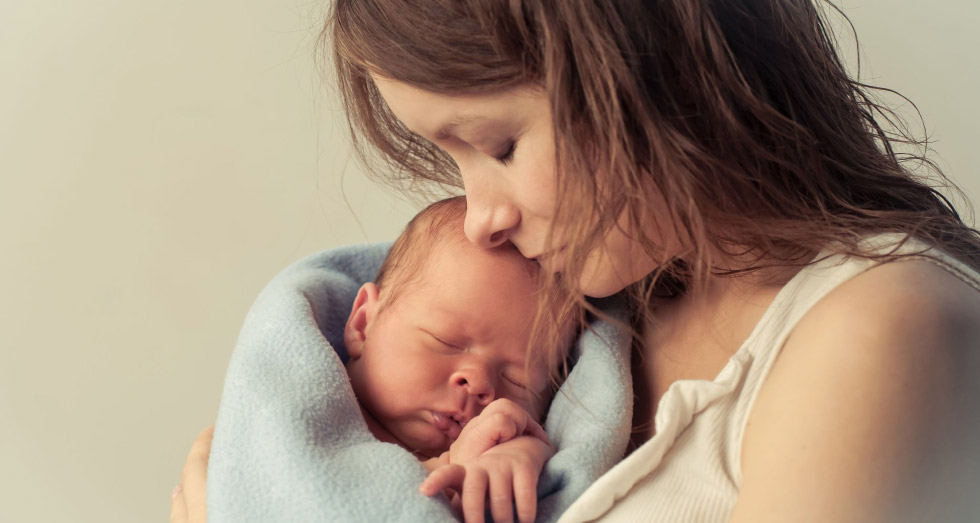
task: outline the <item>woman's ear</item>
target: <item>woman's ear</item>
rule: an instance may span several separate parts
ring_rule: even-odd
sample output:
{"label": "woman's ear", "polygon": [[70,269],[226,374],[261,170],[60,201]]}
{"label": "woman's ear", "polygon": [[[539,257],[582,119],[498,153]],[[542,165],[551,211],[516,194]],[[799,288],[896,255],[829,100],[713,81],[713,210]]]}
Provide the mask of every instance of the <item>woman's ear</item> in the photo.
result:
{"label": "woman's ear", "polygon": [[344,344],[350,359],[355,360],[361,356],[366,338],[366,332],[369,325],[375,318],[377,310],[379,293],[378,287],[373,282],[368,282],[360,287],[344,330]]}

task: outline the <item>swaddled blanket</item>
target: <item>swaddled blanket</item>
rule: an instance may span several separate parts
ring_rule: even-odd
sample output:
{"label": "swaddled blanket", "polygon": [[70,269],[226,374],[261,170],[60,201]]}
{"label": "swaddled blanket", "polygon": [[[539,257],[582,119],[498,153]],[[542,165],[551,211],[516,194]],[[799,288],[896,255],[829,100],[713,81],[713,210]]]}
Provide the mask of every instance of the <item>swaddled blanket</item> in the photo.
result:
{"label": "swaddled blanket", "polygon": [[[315,254],[292,265],[267,284],[248,313],[229,365],[214,434],[207,480],[208,517],[211,522],[232,522],[455,521],[445,496],[427,498],[417,491],[428,472],[412,454],[396,445],[379,442],[371,435],[358,407],[343,364],[348,359],[342,342],[345,323],[360,284],[374,278],[390,243],[346,247]],[[573,353],[574,367],[550,406],[544,427],[559,451],[547,464],[538,486],[538,521],[554,521],[594,480],[622,458],[629,435],[632,406],[627,335],[613,325],[598,321],[578,341]],[[599,305],[614,316],[623,317],[623,310],[614,299]]]}

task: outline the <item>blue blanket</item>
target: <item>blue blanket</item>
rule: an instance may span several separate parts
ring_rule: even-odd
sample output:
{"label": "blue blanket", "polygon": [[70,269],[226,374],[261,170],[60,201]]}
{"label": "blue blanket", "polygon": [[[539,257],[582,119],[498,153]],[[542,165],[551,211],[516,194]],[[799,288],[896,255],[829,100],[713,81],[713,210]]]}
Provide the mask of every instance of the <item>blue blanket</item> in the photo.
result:
{"label": "blue blanket", "polygon": [[[357,291],[363,282],[372,280],[390,244],[375,244],[338,248],[309,256],[286,269],[265,287],[248,313],[228,368],[216,424],[207,477],[208,521],[220,522],[455,521],[445,497],[426,498],[417,491],[427,472],[417,459],[400,447],[373,439],[362,417],[344,369],[343,329]],[[574,366],[551,405],[544,427],[559,450],[546,466],[538,487],[538,521],[554,521],[590,484],[622,458],[629,436],[632,406],[627,334],[612,325],[598,320],[581,336],[573,352]],[[610,299],[599,305],[615,317],[624,317],[621,302]]]}

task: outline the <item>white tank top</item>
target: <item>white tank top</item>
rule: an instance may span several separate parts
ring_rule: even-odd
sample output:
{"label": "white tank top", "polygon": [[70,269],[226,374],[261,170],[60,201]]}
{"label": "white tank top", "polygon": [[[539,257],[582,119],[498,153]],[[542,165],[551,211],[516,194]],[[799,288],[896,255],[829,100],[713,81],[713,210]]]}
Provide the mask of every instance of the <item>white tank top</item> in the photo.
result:
{"label": "white tank top", "polygon": [[[786,339],[803,316],[821,299],[836,287],[877,264],[874,260],[834,255],[804,268],[783,287],[750,335],[713,381],[683,380],[673,383],[660,400],[655,418],[655,435],[595,482],[559,519],[559,523],[567,523],[600,520],[604,522],[704,522],[727,521],[732,513],[742,482],[740,457],[745,424],[755,399]],[[930,250],[927,256],[916,256],[936,263],[980,292],[980,274],[941,252]],[[881,235],[867,239],[864,252],[888,253],[903,236]],[[927,250],[923,243],[908,240],[896,253],[917,253]]]}

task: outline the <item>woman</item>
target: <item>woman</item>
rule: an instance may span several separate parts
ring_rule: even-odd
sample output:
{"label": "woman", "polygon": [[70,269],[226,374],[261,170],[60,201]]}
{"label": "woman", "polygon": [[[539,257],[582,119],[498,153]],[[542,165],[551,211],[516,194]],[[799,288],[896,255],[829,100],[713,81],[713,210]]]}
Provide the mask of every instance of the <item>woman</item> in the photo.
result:
{"label": "woman", "polygon": [[[980,513],[974,494],[980,482],[978,357],[980,333],[980,239],[943,197],[905,167],[910,159],[894,149],[908,140],[889,131],[892,114],[875,103],[869,89],[846,75],[820,7],[809,0],[567,1],[435,0],[406,4],[383,0],[337,1],[327,25],[357,147],[381,151],[382,170],[393,181],[428,180],[464,188],[467,197],[466,236],[485,247],[509,241],[553,274],[550,285],[572,291],[549,293],[544,299],[599,297],[626,291],[634,310],[634,431],[629,454],[570,507],[563,520],[752,521],[956,520]],[[204,497],[201,489],[189,490],[202,461],[193,452],[185,488],[191,504]]]}

